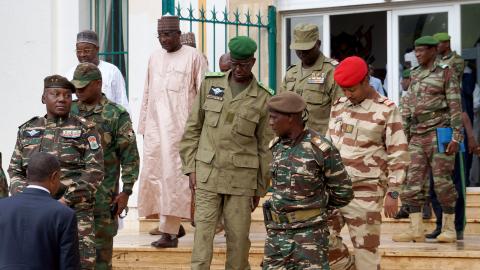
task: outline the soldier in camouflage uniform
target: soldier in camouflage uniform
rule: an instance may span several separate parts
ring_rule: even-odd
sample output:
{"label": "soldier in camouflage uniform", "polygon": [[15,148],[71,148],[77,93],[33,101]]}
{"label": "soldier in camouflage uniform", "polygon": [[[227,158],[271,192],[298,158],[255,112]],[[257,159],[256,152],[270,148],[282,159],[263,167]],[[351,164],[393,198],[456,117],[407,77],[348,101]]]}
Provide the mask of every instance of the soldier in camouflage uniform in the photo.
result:
{"label": "soldier in camouflage uniform", "polygon": [[[409,139],[409,150],[412,160],[412,164],[408,170],[408,176],[401,195],[402,201],[409,205],[410,219],[410,229],[406,232],[392,236],[393,240],[398,242],[425,241],[422,216],[420,210],[427,196],[429,185],[428,174],[429,169],[433,175],[434,189],[443,211],[442,233],[435,238],[441,242],[453,242],[457,239],[454,224],[455,205],[457,194],[451,176],[454,167],[455,155],[459,147],[459,143],[462,139],[461,130],[462,121],[461,110],[461,102],[458,78],[447,65],[439,62],[436,58],[438,41],[430,36],[425,36],[415,40],[415,53],[420,65],[411,71],[411,83],[406,97],[407,101],[402,104],[402,114],[404,122],[404,127]],[[436,129],[441,127],[451,127],[453,131],[452,141],[447,145],[445,154],[438,152]]]}
{"label": "soldier in camouflage uniform", "polygon": [[353,199],[352,184],[337,150],[325,137],[310,129],[306,128],[302,115],[306,107],[306,102],[298,94],[291,92],[284,92],[272,97],[268,104],[270,115],[270,125],[278,137],[271,141],[270,148],[273,153],[273,160],[270,167],[272,178],[273,195],[269,202],[271,206],[267,215],[272,215],[272,221],[266,222],[267,230],[267,238],[265,244],[265,255],[263,263],[263,269],[329,269],[328,256],[328,240],[327,211],[345,206]]}
{"label": "soldier in camouflage uniform", "polygon": [[288,68],[284,79],[280,87],[280,92],[287,91],[291,91],[295,92],[303,97],[307,104],[307,110],[310,115],[307,122],[307,127],[319,132],[320,134],[325,135],[328,125],[328,121],[332,104],[338,97],[343,96],[341,90],[335,82],[333,78],[333,74],[335,67],[338,63],[336,60],[328,58],[320,51],[321,42],[319,38],[318,26],[311,24],[300,24],[294,28],[294,39],[289,48],[295,50],[297,55],[300,59],[301,63],[293,65]]}
{"label": "soldier in camouflage uniform", "polygon": [[0,198],[8,197],[8,185],[7,180],[2,167],[2,155],[0,152]]}
{"label": "soldier in camouflage uniform", "polygon": [[[355,198],[346,206],[333,213],[329,220],[331,228],[330,243],[330,269],[352,269],[363,270],[380,269],[380,255],[378,249],[380,243],[381,225],[382,220],[381,213],[382,207],[385,203],[384,212],[386,217],[394,217],[398,209],[398,200],[401,182],[404,182],[406,169],[410,161],[407,149],[407,139],[402,128],[402,120],[400,112],[394,103],[385,97],[380,95],[369,85],[368,68],[364,60],[359,57],[353,56],[343,60],[336,69],[334,75],[335,80],[343,89],[345,96],[336,101],[332,109],[327,136],[339,151],[346,169],[351,179]],[[354,260],[349,254],[347,247],[342,242],[340,232],[346,222],[354,248]]]}
{"label": "soldier in camouflage uniform", "polygon": [[436,33],[433,37],[439,41],[437,48],[438,57],[444,64],[448,65],[450,69],[457,77],[459,84],[462,80],[465,66],[465,62],[461,56],[451,49],[450,42],[450,37],[447,33],[441,32],[443,33]]}
{"label": "soldier in camouflage uniform", "polygon": [[186,125],[184,134],[180,143],[180,154],[182,161],[182,171],[189,176],[191,190],[195,197],[195,208],[194,219],[196,228],[192,256],[192,269],[210,269],[213,252],[213,243],[218,217],[223,214],[227,246],[226,269],[250,269],[248,258],[250,245],[249,234],[251,219],[251,213],[259,203],[259,197],[265,195],[268,187],[269,179],[268,165],[271,158],[268,148],[268,142],[271,138],[268,132],[268,114],[266,103],[274,91],[257,82],[251,71],[255,61],[254,54],[257,48],[256,43],[248,37],[239,36],[228,41],[231,57],[231,70],[226,73],[218,72],[206,74],[194,103]]}
{"label": "soldier in camouflage uniform", "polygon": [[[100,71],[95,64],[87,63],[80,63],[75,70],[72,82],[76,88],[76,93],[79,100],[72,103],[72,114],[81,116],[95,124],[101,136],[104,160],[105,177],[97,189],[94,212],[95,224],[96,264],[95,269],[112,269],[113,237],[116,235],[118,227],[118,216],[127,207],[128,199],[131,194],[134,183],[138,179],[139,165],[139,156],[137,148],[135,135],[129,114],[124,107],[109,100],[102,92],[102,79]],[[121,172],[123,185],[122,192],[119,193],[120,168]],[[119,206],[115,213],[110,210],[115,209],[115,205]]]}
{"label": "soldier in camouflage uniform", "polygon": [[54,155],[60,160],[62,173],[61,180],[63,187],[55,196],[60,201],[76,211],[78,224],[80,256],[82,269],[94,269],[95,264],[94,219],[93,213],[95,200],[95,192],[104,175],[103,168],[103,152],[101,147],[99,134],[96,130],[94,124],[79,116],[69,115],[72,102],[72,94],[75,88],[67,79],[58,75],[45,77],[42,101],[46,105],[47,115],[33,118],[19,127],[15,149],[8,170],[11,180],[10,193],[14,194],[23,190],[27,186],[26,175],[26,169],[28,165],[30,155],[35,152],[46,152]]}

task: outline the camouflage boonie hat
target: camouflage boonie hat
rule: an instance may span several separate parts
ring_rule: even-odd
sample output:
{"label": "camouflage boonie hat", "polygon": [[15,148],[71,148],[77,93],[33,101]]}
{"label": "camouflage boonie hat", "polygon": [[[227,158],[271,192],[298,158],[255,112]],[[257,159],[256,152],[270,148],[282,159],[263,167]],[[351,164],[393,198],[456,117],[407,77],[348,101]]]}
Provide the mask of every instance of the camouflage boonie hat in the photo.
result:
{"label": "camouflage boonie hat", "polygon": [[309,50],[313,48],[319,39],[319,31],[317,26],[313,24],[300,24],[295,27],[294,32],[294,37],[292,42],[290,45],[290,49],[295,50]]}
{"label": "camouflage boonie hat", "polygon": [[50,75],[52,76],[47,76],[44,80],[44,87],[45,89],[50,88],[59,88],[70,89],[73,93],[75,90],[75,88],[73,84],[66,78],[62,76],[58,75]]}
{"label": "camouflage boonie hat", "polygon": [[97,66],[91,63],[80,63],[76,68],[74,74],[73,79],[71,82],[75,87],[76,88],[80,89],[85,87],[92,81],[97,80],[101,80],[102,78],[101,73]]}

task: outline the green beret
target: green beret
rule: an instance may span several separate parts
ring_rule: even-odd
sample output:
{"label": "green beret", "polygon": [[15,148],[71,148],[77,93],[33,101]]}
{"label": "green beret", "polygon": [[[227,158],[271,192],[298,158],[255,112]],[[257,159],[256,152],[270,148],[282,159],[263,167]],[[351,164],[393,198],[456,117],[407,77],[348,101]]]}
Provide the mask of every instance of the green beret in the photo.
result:
{"label": "green beret", "polygon": [[403,70],[402,74],[402,78],[410,78],[411,71],[410,69],[406,69],[404,70]]}
{"label": "green beret", "polygon": [[75,90],[75,88],[73,84],[66,78],[62,76],[58,75],[50,75],[52,76],[47,76],[44,80],[44,87],[45,89],[50,88],[59,88],[70,89],[73,93]]}
{"label": "green beret", "polygon": [[306,107],[306,103],[302,97],[294,92],[286,91],[272,97],[267,104],[268,109],[287,114],[295,113],[299,113],[304,111]]}
{"label": "green beret", "polygon": [[417,46],[434,46],[438,45],[439,41],[433,37],[431,36],[423,36],[415,40],[414,45]]}
{"label": "green beret", "polygon": [[232,59],[241,60],[247,59],[253,56],[255,52],[257,49],[257,45],[255,41],[254,41],[250,38],[246,36],[238,36],[233,38],[229,41],[229,42],[228,46],[230,51],[230,55]]}
{"label": "green beret", "polygon": [[102,78],[101,73],[97,66],[95,64],[89,63],[80,63],[76,68],[74,73],[73,80],[71,81],[74,86],[79,89],[86,87],[91,81],[97,80],[101,80]]}
{"label": "green beret", "polygon": [[450,41],[451,37],[447,34],[449,33],[443,32],[439,32],[441,33],[436,33],[436,34],[432,36],[440,42],[449,41]]}

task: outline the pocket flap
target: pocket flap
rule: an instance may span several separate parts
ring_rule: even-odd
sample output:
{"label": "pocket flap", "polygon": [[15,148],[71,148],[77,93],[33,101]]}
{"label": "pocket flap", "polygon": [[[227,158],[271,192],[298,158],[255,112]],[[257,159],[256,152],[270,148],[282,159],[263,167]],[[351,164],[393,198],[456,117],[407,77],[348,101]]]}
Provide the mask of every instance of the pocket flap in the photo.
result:
{"label": "pocket flap", "polygon": [[256,111],[252,109],[247,109],[245,110],[241,110],[238,115],[242,118],[248,120],[252,122],[257,123],[259,122],[260,114]]}
{"label": "pocket flap", "polygon": [[196,154],[195,159],[206,163],[209,164],[212,162],[214,155],[215,157],[215,152],[202,149],[198,149]]}
{"label": "pocket flap", "polygon": [[259,161],[258,156],[246,154],[234,154],[233,157],[233,165],[237,167],[248,168],[259,168]]}
{"label": "pocket flap", "polygon": [[306,103],[317,104],[324,104],[328,102],[328,97],[326,94],[319,90],[305,90],[303,94],[304,99]]}
{"label": "pocket flap", "polygon": [[217,112],[221,112],[222,106],[223,108],[223,102],[217,100],[211,99],[207,99],[203,105],[203,110]]}

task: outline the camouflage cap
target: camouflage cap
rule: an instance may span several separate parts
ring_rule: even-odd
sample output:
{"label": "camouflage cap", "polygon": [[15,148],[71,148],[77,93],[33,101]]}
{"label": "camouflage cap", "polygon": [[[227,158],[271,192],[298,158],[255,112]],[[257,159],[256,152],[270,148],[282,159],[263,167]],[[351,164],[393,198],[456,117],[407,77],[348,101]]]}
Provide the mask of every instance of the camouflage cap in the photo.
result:
{"label": "camouflage cap", "polygon": [[44,80],[44,89],[51,88],[59,88],[70,89],[73,93],[75,90],[75,88],[73,84],[66,78],[62,76],[58,75],[50,75],[52,76],[47,76]]}
{"label": "camouflage cap", "polygon": [[410,78],[411,72],[411,70],[410,69],[407,69],[403,70],[402,74],[402,78]]}
{"label": "camouflage cap", "polygon": [[451,37],[447,34],[449,33],[443,32],[439,32],[441,33],[436,33],[436,34],[432,36],[440,42],[449,41],[450,41]]}
{"label": "camouflage cap", "polygon": [[439,41],[433,37],[431,36],[423,36],[415,40],[414,45],[417,46],[434,46],[438,45]]}
{"label": "camouflage cap", "polygon": [[73,79],[71,82],[75,87],[76,88],[80,89],[85,87],[92,81],[97,80],[101,80],[102,78],[101,73],[97,66],[91,63],[80,63],[76,68],[74,74]]}
{"label": "camouflage cap", "polygon": [[89,43],[94,45],[98,47],[98,38],[97,33],[91,30],[85,30],[80,32],[77,35],[77,44],[80,43]]}
{"label": "camouflage cap", "polygon": [[319,33],[318,26],[311,24],[300,24],[295,27],[294,32],[294,37],[292,42],[290,45],[290,49],[295,50],[309,50],[313,48],[319,39]]}
{"label": "camouflage cap", "polygon": [[267,104],[268,109],[287,114],[295,113],[299,113],[304,111],[306,107],[306,104],[304,100],[301,96],[294,92],[286,91],[272,97]]}
{"label": "camouflage cap", "polygon": [[232,38],[229,42],[228,46],[230,51],[230,55],[232,59],[241,60],[247,59],[253,56],[257,49],[257,45],[255,41],[254,41],[250,38],[246,36],[239,36]]}

